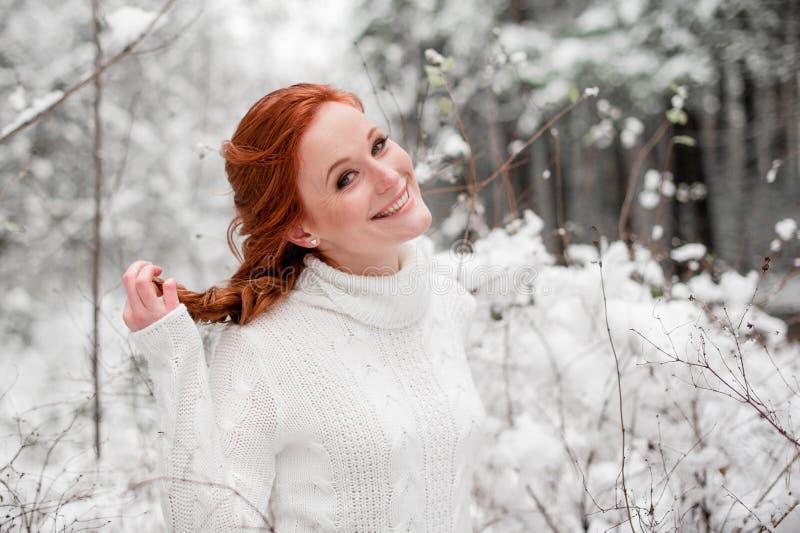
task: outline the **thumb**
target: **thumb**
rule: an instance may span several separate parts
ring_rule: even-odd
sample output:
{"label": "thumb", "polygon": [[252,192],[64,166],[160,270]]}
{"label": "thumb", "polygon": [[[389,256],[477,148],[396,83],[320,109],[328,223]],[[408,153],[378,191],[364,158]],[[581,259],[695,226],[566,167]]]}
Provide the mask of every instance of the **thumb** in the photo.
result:
{"label": "thumb", "polygon": [[162,288],[163,288],[164,303],[168,311],[170,311],[178,307],[180,303],[177,294],[177,284],[174,278],[170,278],[163,282]]}

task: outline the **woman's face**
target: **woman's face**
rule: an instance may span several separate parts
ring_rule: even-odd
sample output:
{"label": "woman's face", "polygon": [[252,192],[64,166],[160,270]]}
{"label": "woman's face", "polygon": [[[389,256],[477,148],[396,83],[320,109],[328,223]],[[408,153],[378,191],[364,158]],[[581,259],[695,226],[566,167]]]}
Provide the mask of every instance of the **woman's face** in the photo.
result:
{"label": "woman's face", "polygon": [[[301,228],[295,228],[290,234],[290,240],[299,246],[313,247],[310,241],[315,237],[318,241],[318,248],[343,268],[355,274],[368,274],[369,267],[398,267],[398,246],[429,229],[433,217],[422,199],[419,187],[414,175],[412,162],[408,153],[392,141],[357,109],[345,104],[329,102],[320,107],[312,123],[302,138],[299,146],[300,166],[298,185],[307,216]],[[389,216],[382,216],[393,210]]]}

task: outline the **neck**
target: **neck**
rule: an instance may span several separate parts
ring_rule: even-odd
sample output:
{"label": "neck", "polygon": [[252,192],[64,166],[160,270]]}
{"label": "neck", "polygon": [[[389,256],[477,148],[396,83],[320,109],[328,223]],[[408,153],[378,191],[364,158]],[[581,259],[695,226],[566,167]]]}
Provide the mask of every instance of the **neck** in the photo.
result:
{"label": "neck", "polygon": [[383,254],[354,254],[349,252],[321,250],[331,262],[331,266],[336,269],[346,273],[362,276],[382,276],[391,275],[396,273],[401,269],[400,258],[400,246],[392,248]]}
{"label": "neck", "polygon": [[[364,268],[350,273],[320,260],[314,253],[306,253],[303,259],[304,267],[294,287],[293,296],[317,307],[333,309],[350,316],[363,323],[382,328],[395,328],[408,326],[423,317],[428,306],[432,289],[430,278],[431,270],[428,263],[430,247],[422,240],[417,239],[399,245],[396,250],[398,254],[397,263],[401,268],[389,273],[390,261],[377,262],[378,258],[363,262]],[[345,268],[351,268],[356,262],[350,261]],[[387,267],[381,272],[377,269],[380,265]]]}

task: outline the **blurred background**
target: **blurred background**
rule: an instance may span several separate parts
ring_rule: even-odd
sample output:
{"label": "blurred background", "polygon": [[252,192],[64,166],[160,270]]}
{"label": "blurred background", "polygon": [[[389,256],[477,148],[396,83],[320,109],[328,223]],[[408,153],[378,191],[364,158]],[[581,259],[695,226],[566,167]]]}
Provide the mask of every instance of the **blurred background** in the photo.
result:
{"label": "blurred background", "polygon": [[[799,447],[791,422],[800,321],[800,163],[800,3],[793,0],[514,0],[490,2],[471,0],[350,0],[275,2],[0,0],[0,291],[3,444],[0,530],[139,530],[159,522],[153,485],[129,486],[152,476],[155,456],[148,443],[155,423],[145,368],[126,342],[121,274],[136,259],[148,259],[195,291],[225,281],[236,265],[224,237],[234,206],[218,151],[253,101],[276,88],[303,81],[330,83],[361,95],[370,117],[411,153],[434,223],[429,233],[440,251],[466,248],[480,265],[538,268],[541,292],[523,302],[494,298],[478,284],[465,283],[482,302],[469,355],[485,403],[494,414],[497,448],[488,454],[476,479],[474,525],[479,531],[604,530],[628,522],[643,530],[725,530],[788,526],[796,504],[789,479]],[[696,381],[714,365],[692,369],[673,346],[671,361],[686,372],[673,387],[672,365],[646,365],[629,309],[651,316],[655,302],[674,303],[675,324],[707,322],[740,356],[724,383]],[[618,303],[616,340],[629,350],[629,418],[645,412],[669,418],[675,440],[664,453],[660,426],[646,426],[627,443],[643,481],[624,505],[615,407],[585,411],[615,401],[614,338],[601,324]],[[760,384],[777,396],[753,402],[749,389],[730,392],[745,380],[744,337],[765,359]],[[736,431],[721,431],[717,444],[704,440],[720,420],[736,421]],[[725,480],[729,467],[756,465],[761,473]],[[597,258],[616,269],[601,292]],[[534,334],[563,326],[563,340]],[[595,396],[581,391],[588,378],[599,380]],[[659,449],[660,476],[646,457]],[[661,490],[663,498],[647,500],[648,487]],[[543,353],[581,353],[578,360]],[[663,381],[648,385],[635,372]],[[748,438],[761,444],[739,449]],[[698,339],[686,335],[682,349]]]}

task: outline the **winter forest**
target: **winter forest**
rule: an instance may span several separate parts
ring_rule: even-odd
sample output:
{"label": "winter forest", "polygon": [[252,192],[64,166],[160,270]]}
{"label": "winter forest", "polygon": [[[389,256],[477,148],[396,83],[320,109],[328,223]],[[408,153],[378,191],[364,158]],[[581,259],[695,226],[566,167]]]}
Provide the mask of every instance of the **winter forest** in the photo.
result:
{"label": "winter forest", "polygon": [[[367,114],[409,152],[434,221],[427,235],[435,244],[437,261],[449,266],[479,301],[467,345],[467,359],[488,414],[490,442],[477,461],[471,512],[474,532],[800,531],[800,318],[800,3],[795,0],[375,0],[292,1],[288,2],[153,0],[3,0],[0,21],[0,473],[0,531],[154,531],[163,528],[152,439],[156,421],[147,369],[130,343],[122,315],[125,293],[121,277],[130,262],[147,258],[193,291],[224,282],[237,266],[225,239],[234,204],[218,150],[252,102],[276,88],[303,81],[327,83],[355,92],[364,100]],[[219,328],[206,327],[202,332],[211,347]]]}

